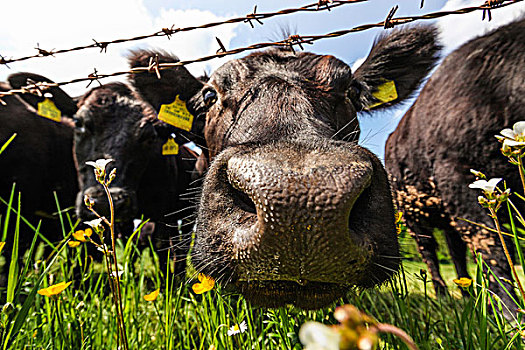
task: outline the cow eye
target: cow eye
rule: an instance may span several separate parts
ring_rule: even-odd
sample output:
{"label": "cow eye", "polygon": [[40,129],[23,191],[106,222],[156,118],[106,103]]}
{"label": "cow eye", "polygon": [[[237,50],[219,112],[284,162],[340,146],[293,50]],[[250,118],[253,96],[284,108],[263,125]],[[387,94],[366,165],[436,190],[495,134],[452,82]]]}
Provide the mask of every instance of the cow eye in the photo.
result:
{"label": "cow eye", "polygon": [[205,106],[209,108],[210,107],[217,101],[217,93],[214,89],[210,88],[209,88],[203,91],[203,100],[205,104]]}
{"label": "cow eye", "polygon": [[86,132],[85,131],[85,127],[83,119],[79,118],[75,118],[73,119],[75,127],[75,131],[82,133]]}

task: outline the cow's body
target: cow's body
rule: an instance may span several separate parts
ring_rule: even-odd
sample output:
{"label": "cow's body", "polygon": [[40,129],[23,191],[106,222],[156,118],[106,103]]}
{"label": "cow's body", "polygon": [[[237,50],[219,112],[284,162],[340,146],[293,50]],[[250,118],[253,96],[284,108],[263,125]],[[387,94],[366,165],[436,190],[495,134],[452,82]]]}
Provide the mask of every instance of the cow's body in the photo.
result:
{"label": "cow's body", "polygon": [[[393,176],[393,186],[408,226],[414,233],[424,259],[429,266],[433,281],[438,292],[444,292],[445,284],[439,273],[433,229],[440,228],[445,232],[451,255],[460,277],[468,277],[465,258],[466,242],[483,255],[490,267],[497,275],[510,280],[510,271],[499,240],[496,234],[457,219],[464,218],[492,227],[493,221],[477,203],[478,192],[467,187],[475,179],[469,169],[479,170],[491,177],[503,177],[514,191],[522,191],[517,168],[509,164],[506,158],[501,155],[500,145],[494,137],[503,129],[525,118],[525,20],[520,20],[471,41],[450,54],[432,76],[413,105],[390,136],[386,145],[385,159],[387,171]],[[494,283],[493,287],[501,297],[508,299],[498,285]]]}
{"label": "cow's body", "polygon": [[[185,87],[195,83],[199,89],[201,84],[191,76],[189,82],[180,71],[163,73],[163,79],[134,77],[132,82],[135,87],[119,83],[107,84],[93,89],[80,98],[76,115],[75,151],[79,169],[80,187],[76,206],[78,215],[84,219],[94,218],[84,205],[84,195],[90,197],[95,203],[94,209],[107,216],[107,202],[101,186],[96,183],[92,168],[84,162],[104,158],[115,159],[108,165],[108,169],[117,168],[116,178],[109,187],[114,199],[116,220],[128,228],[132,220],[138,216],[143,216],[155,222],[154,243],[161,250],[160,255],[162,266],[166,261],[169,246],[175,247],[175,257],[180,260],[185,260],[191,239],[192,221],[191,199],[180,196],[187,191],[195,177],[196,154],[183,145],[189,139],[180,130],[157,119],[157,111],[162,105],[172,103],[177,96],[181,100],[186,98],[183,92],[172,90],[170,83],[182,81]],[[154,53],[147,51],[134,52],[130,60],[132,66],[148,59]],[[178,145],[178,154],[163,155],[163,146],[172,138]],[[185,266],[185,262],[177,265],[177,272],[182,272]],[[162,56],[161,60],[174,59],[176,58]],[[182,220],[181,231],[177,230]]]}
{"label": "cow's body", "polygon": [[[15,183],[15,196],[11,207],[17,210],[18,194],[20,192],[21,214],[30,224],[21,220],[19,234],[19,250],[22,254],[30,245],[35,234],[35,230],[41,221],[39,232],[50,241],[55,242],[63,238],[63,231],[57,210],[71,209],[74,205],[78,184],[73,155],[73,125],[70,118],[76,110],[74,102],[58,88],[50,88],[48,96],[62,112],[62,120],[58,122],[43,117],[38,114],[38,103],[43,102],[45,98],[27,94],[8,96],[2,98],[7,105],[0,105],[0,145],[4,144],[14,133],[18,134],[0,156],[0,197],[7,202]],[[26,85],[28,77],[34,81],[50,81],[46,78],[30,73],[18,73],[9,77],[9,83],[0,83],[0,92]],[[16,213],[12,211],[3,252],[6,262],[10,261],[16,223]],[[0,285],[6,284],[7,268],[6,264],[0,277]],[[7,206],[2,202],[0,206],[0,212],[3,218],[7,218]]]}
{"label": "cow's body", "polygon": [[[37,115],[38,103],[44,101],[44,97],[29,95],[13,95],[4,98],[6,105],[0,105],[0,143],[4,144],[15,132],[17,136],[0,156],[0,197],[7,201],[14,183],[16,183],[16,192],[21,192],[21,213],[35,228],[39,220],[43,220],[41,232],[52,241],[63,237],[57,213],[58,209],[54,194],[55,192],[61,209],[74,207],[75,195],[78,190],[78,185],[72,150],[73,144],[73,125],[70,118],[76,110],[75,105],[59,88],[51,88],[49,97],[61,111],[63,120],[58,122]],[[1,83],[0,89],[4,91],[26,84],[25,76],[37,81],[50,81],[35,74],[19,73],[9,77],[10,83]],[[21,246],[26,247],[30,243],[34,233],[26,224],[21,223]],[[0,204],[2,215],[6,213],[6,205]],[[7,242],[12,244],[12,237],[7,237]],[[13,233],[14,231],[14,220],[10,225]],[[14,208],[17,205],[15,196]],[[11,217],[17,217],[13,213]]]}

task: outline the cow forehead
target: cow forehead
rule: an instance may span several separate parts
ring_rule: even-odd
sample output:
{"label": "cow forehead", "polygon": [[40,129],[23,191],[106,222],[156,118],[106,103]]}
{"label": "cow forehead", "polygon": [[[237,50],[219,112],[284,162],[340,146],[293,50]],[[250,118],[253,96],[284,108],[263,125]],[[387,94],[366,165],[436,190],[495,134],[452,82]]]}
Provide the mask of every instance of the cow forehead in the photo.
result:
{"label": "cow forehead", "polygon": [[115,90],[111,89],[101,89],[92,91],[82,102],[79,110],[76,116],[83,118],[89,117],[90,118],[102,119],[108,122],[119,119],[127,119],[131,121],[137,121],[146,117],[150,119],[156,115],[142,100],[138,98],[129,90]]}
{"label": "cow forehead", "polygon": [[324,85],[333,85],[343,78],[342,82],[346,82],[350,80],[351,74],[351,69],[347,64],[330,55],[319,55],[307,52],[295,53],[283,50],[273,49],[267,51],[257,52],[245,57],[228,62],[218,69],[212,76],[210,80],[220,88],[226,91],[239,87],[238,82],[243,86],[249,86],[251,82],[255,81],[268,76],[275,76],[287,81],[308,81],[315,84]]}

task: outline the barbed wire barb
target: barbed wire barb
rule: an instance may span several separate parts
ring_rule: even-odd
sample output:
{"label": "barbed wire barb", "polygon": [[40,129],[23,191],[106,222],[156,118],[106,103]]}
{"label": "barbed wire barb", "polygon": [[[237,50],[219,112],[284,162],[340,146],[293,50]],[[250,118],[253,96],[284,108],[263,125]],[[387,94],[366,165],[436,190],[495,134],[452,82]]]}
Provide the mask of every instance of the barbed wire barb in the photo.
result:
{"label": "barbed wire barb", "polygon": [[48,51],[44,49],[40,48],[39,43],[37,43],[37,47],[34,48],[37,50],[38,50],[38,54],[40,57],[53,56],[54,58],[54,52],[52,51],[56,49],[53,49],[49,51]]}
{"label": "barbed wire barb", "polygon": [[100,52],[100,53],[105,52],[103,53],[107,53],[107,48],[109,44],[109,42],[99,42],[94,39],[91,39],[94,41],[95,45],[101,49]]}
{"label": "barbed wire barb", "polygon": [[329,3],[330,4],[334,3],[333,2],[333,0],[319,0],[317,7],[317,11],[318,10],[322,7],[320,6],[326,6],[327,10],[330,11]]}
{"label": "barbed wire barb", "polygon": [[[41,97],[44,95],[43,91],[45,88],[40,84],[39,84],[35,81],[29,78],[27,78],[26,83],[29,88],[27,88],[27,93],[33,94],[34,95],[38,95],[36,96]],[[22,90],[26,90],[23,86],[22,89]]]}
{"label": "barbed wire barb", "polygon": [[220,47],[216,52],[217,54],[222,53],[226,53],[227,51],[225,47],[221,41],[217,36],[216,39],[216,40]]}
{"label": "barbed wire barb", "polygon": [[172,28],[162,28],[161,30],[167,38],[169,40],[171,39],[171,35],[172,35],[177,31],[174,29],[175,25],[174,24],[170,27]]}
{"label": "barbed wire barb", "polygon": [[312,44],[314,43],[310,40],[306,40],[302,37],[299,35],[291,35],[285,40],[289,47],[291,51],[295,53],[295,51],[293,45],[298,45],[302,51],[305,48],[301,45],[304,44]]}
{"label": "barbed wire barb", "polygon": [[399,7],[398,5],[395,5],[390,11],[384,21],[384,29],[394,28],[395,24],[392,20]]}
{"label": "barbed wire barb", "polygon": [[94,68],[94,72],[88,75],[88,79],[90,80],[86,88],[90,88],[88,87],[95,81],[97,81],[101,87],[102,85],[102,83],[98,80],[102,77],[101,76],[100,77],[96,68]]}
{"label": "barbed wire barb", "polygon": [[243,21],[245,22],[243,23],[249,23],[252,29],[256,27],[252,24],[252,20],[254,20],[258,22],[259,24],[263,25],[264,23],[258,18],[257,17],[257,5],[255,5],[254,8],[253,12],[250,14],[246,15],[247,19]]}
{"label": "barbed wire barb", "polygon": [[150,57],[148,71],[151,72],[155,72],[159,81],[161,78],[161,76],[159,66],[159,55],[155,53],[155,57]]}
{"label": "barbed wire barb", "polygon": [[489,7],[483,10],[482,21],[485,20],[486,16],[487,14],[489,23],[492,19],[491,9],[496,8],[502,5],[505,1],[506,0],[487,0],[484,5],[485,6]]}
{"label": "barbed wire barb", "polygon": [[10,69],[10,67],[8,66],[6,58],[4,56],[0,55],[0,65],[4,65],[8,68]]}

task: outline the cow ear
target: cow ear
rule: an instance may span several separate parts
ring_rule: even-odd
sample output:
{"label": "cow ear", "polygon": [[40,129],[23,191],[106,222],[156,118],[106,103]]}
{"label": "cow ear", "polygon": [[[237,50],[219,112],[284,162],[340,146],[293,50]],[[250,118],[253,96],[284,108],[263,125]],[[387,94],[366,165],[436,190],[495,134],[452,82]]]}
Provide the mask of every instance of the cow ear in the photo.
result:
{"label": "cow ear", "polygon": [[[63,115],[72,116],[77,112],[77,106],[75,100],[71,97],[59,87],[51,87],[44,91],[51,94],[50,98]],[[7,79],[12,89],[18,89],[31,84],[40,82],[53,83],[53,81],[43,76],[32,73],[23,72],[10,75]],[[36,109],[38,109],[38,103],[42,102],[45,98],[32,94],[27,93],[20,95],[22,99]]]}
{"label": "cow ear", "polygon": [[[173,103],[178,95],[180,100],[186,102],[202,88],[202,83],[197,79],[183,66],[178,66],[173,68],[160,71],[160,80],[156,73],[143,72],[132,74],[129,78],[132,84],[145,100],[153,106],[157,112],[160,110],[161,105]],[[171,63],[179,61],[178,57],[167,53],[163,51],[147,50],[137,50],[129,52],[128,61],[131,68],[142,67],[148,67],[151,62],[155,62],[158,56],[158,63]]]}
{"label": "cow ear", "polygon": [[437,40],[437,29],[433,26],[425,26],[419,25],[395,30],[389,35],[383,35],[379,36],[367,58],[354,74],[354,79],[352,83],[353,95],[357,94],[357,105],[363,110],[369,110],[389,107],[405,100],[416,91],[422,81],[435,65],[439,57],[441,46]]}

